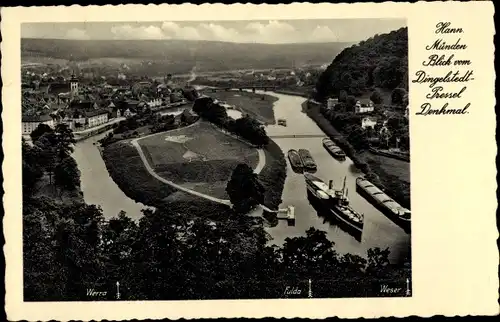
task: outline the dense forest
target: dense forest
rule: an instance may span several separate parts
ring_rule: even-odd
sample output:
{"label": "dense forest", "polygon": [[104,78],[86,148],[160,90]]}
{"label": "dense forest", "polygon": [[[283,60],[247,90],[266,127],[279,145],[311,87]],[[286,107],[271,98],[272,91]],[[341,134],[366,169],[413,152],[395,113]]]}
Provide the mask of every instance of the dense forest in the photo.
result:
{"label": "dense forest", "polygon": [[401,88],[408,89],[408,33],[406,27],[386,34],[378,35],[345,49],[339,54],[335,58],[319,78],[316,87],[317,99],[322,100],[334,96],[338,97],[341,91],[346,91],[349,95],[359,96],[378,88],[391,91],[396,88]]}

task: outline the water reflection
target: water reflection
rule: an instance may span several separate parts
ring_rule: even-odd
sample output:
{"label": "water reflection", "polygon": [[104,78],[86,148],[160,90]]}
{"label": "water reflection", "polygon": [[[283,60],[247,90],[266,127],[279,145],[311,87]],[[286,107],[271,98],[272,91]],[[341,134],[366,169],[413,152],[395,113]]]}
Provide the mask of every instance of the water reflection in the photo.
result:
{"label": "water reflection", "polygon": [[332,230],[340,230],[343,232],[347,233],[357,241],[361,243],[362,237],[362,232],[353,228],[345,223],[339,220],[322,204],[317,199],[313,197],[308,193],[307,197],[309,202],[316,212],[319,218],[323,218],[323,223],[326,224],[326,223],[330,225]]}

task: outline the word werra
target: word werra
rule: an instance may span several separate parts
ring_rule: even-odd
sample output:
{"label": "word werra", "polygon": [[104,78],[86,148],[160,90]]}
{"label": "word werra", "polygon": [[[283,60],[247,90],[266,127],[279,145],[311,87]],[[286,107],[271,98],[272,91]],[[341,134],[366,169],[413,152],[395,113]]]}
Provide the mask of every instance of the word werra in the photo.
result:
{"label": "word werra", "polygon": [[455,71],[457,72],[450,71],[443,77],[437,77],[429,76],[424,70],[420,70],[415,73],[416,79],[412,80],[412,83],[429,83],[430,88],[434,87],[437,83],[442,82],[467,82],[473,80],[472,76],[474,71],[469,70],[462,76],[458,76],[461,75],[460,71]]}
{"label": "word werra", "polygon": [[467,104],[464,108],[460,109],[447,109],[447,108],[449,104],[447,103],[440,109],[432,109],[431,104],[429,103],[425,103],[421,105],[421,111],[416,113],[416,115],[437,115],[458,114],[466,114],[468,113],[467,109],[470,107],[471,103],[467,103]]}
{"label": "word werra", "polygon": [[466,44],[460,44],[461,38],[459,38],[455,43],[450,45],[446,43],[443,39],[437,39],[432,45],[428,45],[426,46],[426,50],[464,50],[468,47],[467,46]]}
{"label": "word werra", "polygon": [[284,295],[299,295],[301,294],[301,290],[299,288],[295,287],[292,287],[288,286],[285,288]]}
{"label": "word werra", "polygon": [[449,28],[451,24],[451,22],[440,22],[436,25],[436,29],[435,33],[437,34],[441,33],[442,34],[458,33],[462,33],[464,32],[462,28]]}
{"label": "word werra", "polygon": [[87,296],[91,296],[95,297],[100,296],[106,296],[107,294],[107,292],[104,292],[96,291],[93,289],[87,289]]}
{"label": "word werra", "polygon": [[444,87],[440,86],[436,86],[438,87],[434,87],[431,91],[432,93],[427,94],[426,97],[428,99],[448,99],[461,98],[461,96],[465,91],[467,88],[465,85],[459,92],[447,93],[442,93]]}
{"label": "word werra", "polygon": [[385,293],[394,294],[399,292],[403,289],[401,288],[392,288],[387,285],[383,284],[380,291],[381,293]]}

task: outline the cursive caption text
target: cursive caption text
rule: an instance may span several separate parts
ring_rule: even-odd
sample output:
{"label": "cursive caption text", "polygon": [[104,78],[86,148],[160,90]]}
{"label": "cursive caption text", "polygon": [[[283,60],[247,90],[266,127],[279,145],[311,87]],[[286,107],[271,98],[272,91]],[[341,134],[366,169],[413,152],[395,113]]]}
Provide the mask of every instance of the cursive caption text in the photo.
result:
{"label": "cursive caption text", "polygon": [[465,56],[463,51],[469,48],[462,38],[465,33],[464,29],[458,26],[454,26],[449,22],[440,22],[436,24],[434,32],[436,39],[431,43],[425,46],[425,50],[429,52],[428,58],[422,62],[422,69],[415,72],[412,83],[420,84],[428,86],[428,93],[425,95],[426,101],[421,104],[419,111],[415,114],[424,116],[435,115],[459,115],[468,114],[471,103],[460,104],[456,101],[463,99],[467,89],[467,83],[474,81],[473,69],[471,69],[472,61]]}

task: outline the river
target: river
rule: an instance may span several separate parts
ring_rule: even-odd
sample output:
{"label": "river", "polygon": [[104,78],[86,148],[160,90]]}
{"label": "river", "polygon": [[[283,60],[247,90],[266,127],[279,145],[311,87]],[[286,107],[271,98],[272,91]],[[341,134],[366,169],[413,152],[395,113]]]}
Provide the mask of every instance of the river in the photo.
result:
{"label": "river", "polygon": [[150,208],[127,197],[111,178],[108,172],[103,159],[95,143],[109,133],[108,131],[76,143],[73,156],[77,163],[81,174],[81,188],[84,195],[84,199],[87,204],[92,204],[99,205],[102,209],[105,219],[109,219],[118,215],[121,210],[125,211],[130,218],[137,220],[142,216],[141,209]]}
{"label": "river", "polygon": [[[306,230],[312,227],[326,231],[329,239],[335,242],[335,249],[340,253],[351,253],[366,257],[367,250],[374,247],[391,248],[390,262],[398,262],[409,251],[410,236],[355,192],[355,178],[360,175],[350,159],[340,162],[330,156],[322,146],[321,137],[316,138],[279,138],[273,139],[281,148],[285,156],[289,149],[305,148],[310,151],[318,166],[317,176],[327,182],[331,178],[336,186],[341,185],[345,176],[352,207],[365,215],[364,229],[360,238],[353,236],[321,216],[310,204],[307,198],[305,183],[302,175],[295,173],[288,165],[285,186],[282,197],[283,201],[282,208],[291,205],[295,206],[296,221],[295,226],[289,226],[283,220],[275,227],[265,229],[273,238],[272,243],[281,245],[287,237],[304,236]],[[141,211],[145,206],[130,199],[122,192],[109,175],[99,151],[95,143],[107,133],[104,133],[76,144],[74,156],[81,172],[81,185],[86,203],[100,205],[106,219],[115,216],[123,209],[135,221],[142,216]],[[301,97],[258,91],[259,93],[272,95],[279,98],[274,104],[275,119],[283,118],[287,120],[287,126],[269,125],[266,129],[269,136],[280,135],[314,134],[325,135],[320,129],[302,110],[301,104],[306,100]],[[228,114],[235,119],[242,115],[236,110],[228,110]]]}
{"label": "river", "polygon": [[[322,145],[322,140],[319,136],[315,138],[278,138],[272,139],[278,144],[285,155],[288,167],[286,180],[282,198],[282,208],[291,205],[295,206],[296,226],[288,226],[286,221],[280,221],[277,227],[265,228],[273,238],[272,243],[281,245],[287,237],[303,236],[306,230],[312,227],[326,231],[329,239],[335,242],[338,253],[351,253],[365,257],[368,249],[373,247],[388,248],[392,251],[390,257],[391,262],[398,262],[403,259],[409,250],[410,238],[403,230],[375,208],[361,196],[356,193],[355,179],[361,174],[348,157],[345,161],[338,161],[331,156]],[[318,213],[307,198],[305,181],[302,174],[295,173],[290,167],[287,155],[288,150],[301,148],[308,149],[316,162],[319,170],[314,174],[326,182],[331,179],[335,186],[341,187],[345,176],[348,194],[352,207],[359,212],[363,213],[365,217],[363,232],[361,236],[348,233],[327,218],[320,217],[323,212]],[[258,91],[257,93],[273,95],[279,99],[274,104],[275,119],[286,118],[287,126],[270,125],[265,130],[270,137],[277,135],[299,135],[304,134],[325,135],[312,119],[302,112],[302,103],[306,100],[302,97]]]}

